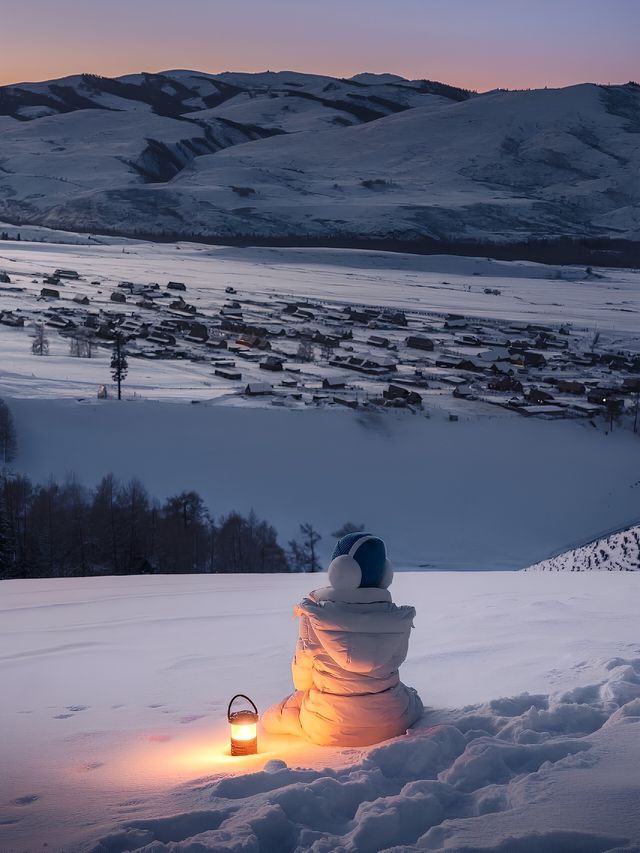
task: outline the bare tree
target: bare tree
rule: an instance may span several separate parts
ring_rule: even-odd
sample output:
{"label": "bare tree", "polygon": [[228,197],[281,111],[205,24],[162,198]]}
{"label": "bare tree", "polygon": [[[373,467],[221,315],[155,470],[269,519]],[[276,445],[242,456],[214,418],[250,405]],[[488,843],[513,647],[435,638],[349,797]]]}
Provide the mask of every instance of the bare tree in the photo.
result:
{"label": "bare tree", "polygon": [[289,554],[290,560],[295,571],[312,572],[320,571],[320,565],[317,558],[316,546],[322,537],[313,527],[311,523],[300,524],[301,541],[293,540],[289,541]]}
{"label": "bare tree", "polygon": [[334,349],[331,345],[324,343],[320,349],[321,359],[326,362],[330,361],[331,357],[333,359]]}
{"label": "bare tree", "polygon": [[69,354],[74,357],[83,358],[92,358],[93,343],[92,340],[88,335],[78,334],[71,338],[69,346]]}
{"label": "bare tree", "polygon": [[49,341],[45,334],[43,323],[38,323],[35,328],[35,333],[31,348],[34,355],[43,356],[47,356],[49,353]]}
{"label": "bare tree", "polygon": [[299,360],[305,362],[313,362],[315,355],[315,349],[311,341],[306,340],[302,340],[298,347],[296,355]]}

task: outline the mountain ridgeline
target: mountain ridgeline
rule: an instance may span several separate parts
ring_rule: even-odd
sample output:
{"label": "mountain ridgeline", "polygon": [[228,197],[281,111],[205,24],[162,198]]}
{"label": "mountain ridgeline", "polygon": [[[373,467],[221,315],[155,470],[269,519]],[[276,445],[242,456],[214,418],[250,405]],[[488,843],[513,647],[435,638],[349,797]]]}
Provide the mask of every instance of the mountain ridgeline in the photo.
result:
{"label": "mountain ridgeline", "polygon": [[613,262],[640,260],[640,86],[586,84],[559,89],[475,93],[429,80],[409,80],[393,75],[360,74],[350,80],[290,72],[204,74],[189,70],[111,78],[87,74],[41,83],[0,87],[0,219],[15,224],[38,224],[60,229],[144,237],[157,240],[192,239],[208,242],[352,246],[476,252],[506,256],[560,247],[561,254],[598,251]]}

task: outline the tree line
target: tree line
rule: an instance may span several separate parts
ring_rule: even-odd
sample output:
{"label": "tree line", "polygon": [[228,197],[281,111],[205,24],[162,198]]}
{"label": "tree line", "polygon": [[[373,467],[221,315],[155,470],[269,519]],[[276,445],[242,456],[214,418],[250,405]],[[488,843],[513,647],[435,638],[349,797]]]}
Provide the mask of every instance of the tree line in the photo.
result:
{"label": "tree line", "polygon": [[135,478],[124,484],[111,474],[106,475],[94,489],[89,489],[70,476],[63,483],[52,480],[45,484],[35,484],[25,475],[7,473],[5,468],[0,480],[0,578],[66,577],[108,574],[171,573],[261,573],[315,571],[320,569],[316,547],[321,537],[311,524],[300,525],[301,540],[291,540],[286,549],[279,544],[276,529],[252,511],[246,516],[234,511],[217,519],[213,517],[196,491],[183,491],[161,502],[150,496],[143,484]]}
{"label": "tree line", "polygon": [[[61,483],[52,478],[45,484],[34,484],[29,477],[14,472],[10,466],[17,454],[17,436],[10,409],[0,398],[0,578],[66,577],[109,574],[170,573],[242,573],[315,572],[320,570],[317,546],[322,537],[311,523],[300,524],[300,538],[289,541],[286,548],[280,546],[276,529],[251,511],[247,517],[235,511],[215,519],[197,491],[183,491],[161,502],[150,495],[143,484],[136,477],[124,484],[112,474],[105,475],[95,489],[87,488],[70,475]],[[331,535],[337,538],[365,527],[348,522]]]}

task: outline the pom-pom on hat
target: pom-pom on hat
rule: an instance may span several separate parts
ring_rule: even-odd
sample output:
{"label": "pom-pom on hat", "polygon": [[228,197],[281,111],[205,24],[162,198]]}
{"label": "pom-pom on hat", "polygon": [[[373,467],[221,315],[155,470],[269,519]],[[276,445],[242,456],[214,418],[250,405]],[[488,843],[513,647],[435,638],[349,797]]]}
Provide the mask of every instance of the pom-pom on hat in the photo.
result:
{"label": "pom-pom on hat", "polygon": [[333,588],[339,590],[349,590],[359,588],[388,588],[393,577],[392,567],[386,556],[385,542],[371,534],[358,532],[349,534],[341,538],[336,544],[328,570],[329,580]]}

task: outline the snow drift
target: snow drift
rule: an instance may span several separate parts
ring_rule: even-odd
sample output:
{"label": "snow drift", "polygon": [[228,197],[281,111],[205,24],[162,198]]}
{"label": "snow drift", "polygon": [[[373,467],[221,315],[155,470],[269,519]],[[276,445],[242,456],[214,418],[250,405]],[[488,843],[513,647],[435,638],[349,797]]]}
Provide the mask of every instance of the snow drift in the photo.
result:
{"label": "snow drift", "polygon": [[631,770],[627,749],[640,758],[636,740],[640,732],[640,658],[606,660],[603,682],[553,697],[524,694],[471,708],[447,723],[428,725],[370,751],[362,761],[344,769],[315,771],[289,768],[285,762],[272,759],[260,772],[210,783],[203,779],[188,790],[195,810],[155,819],[133,820],[88,848],[94,853],[185,851],[295,851],[376,853],[443,849],[461,851],[599,853],[610,849],[635,851],[640,840],[640,779]]}

